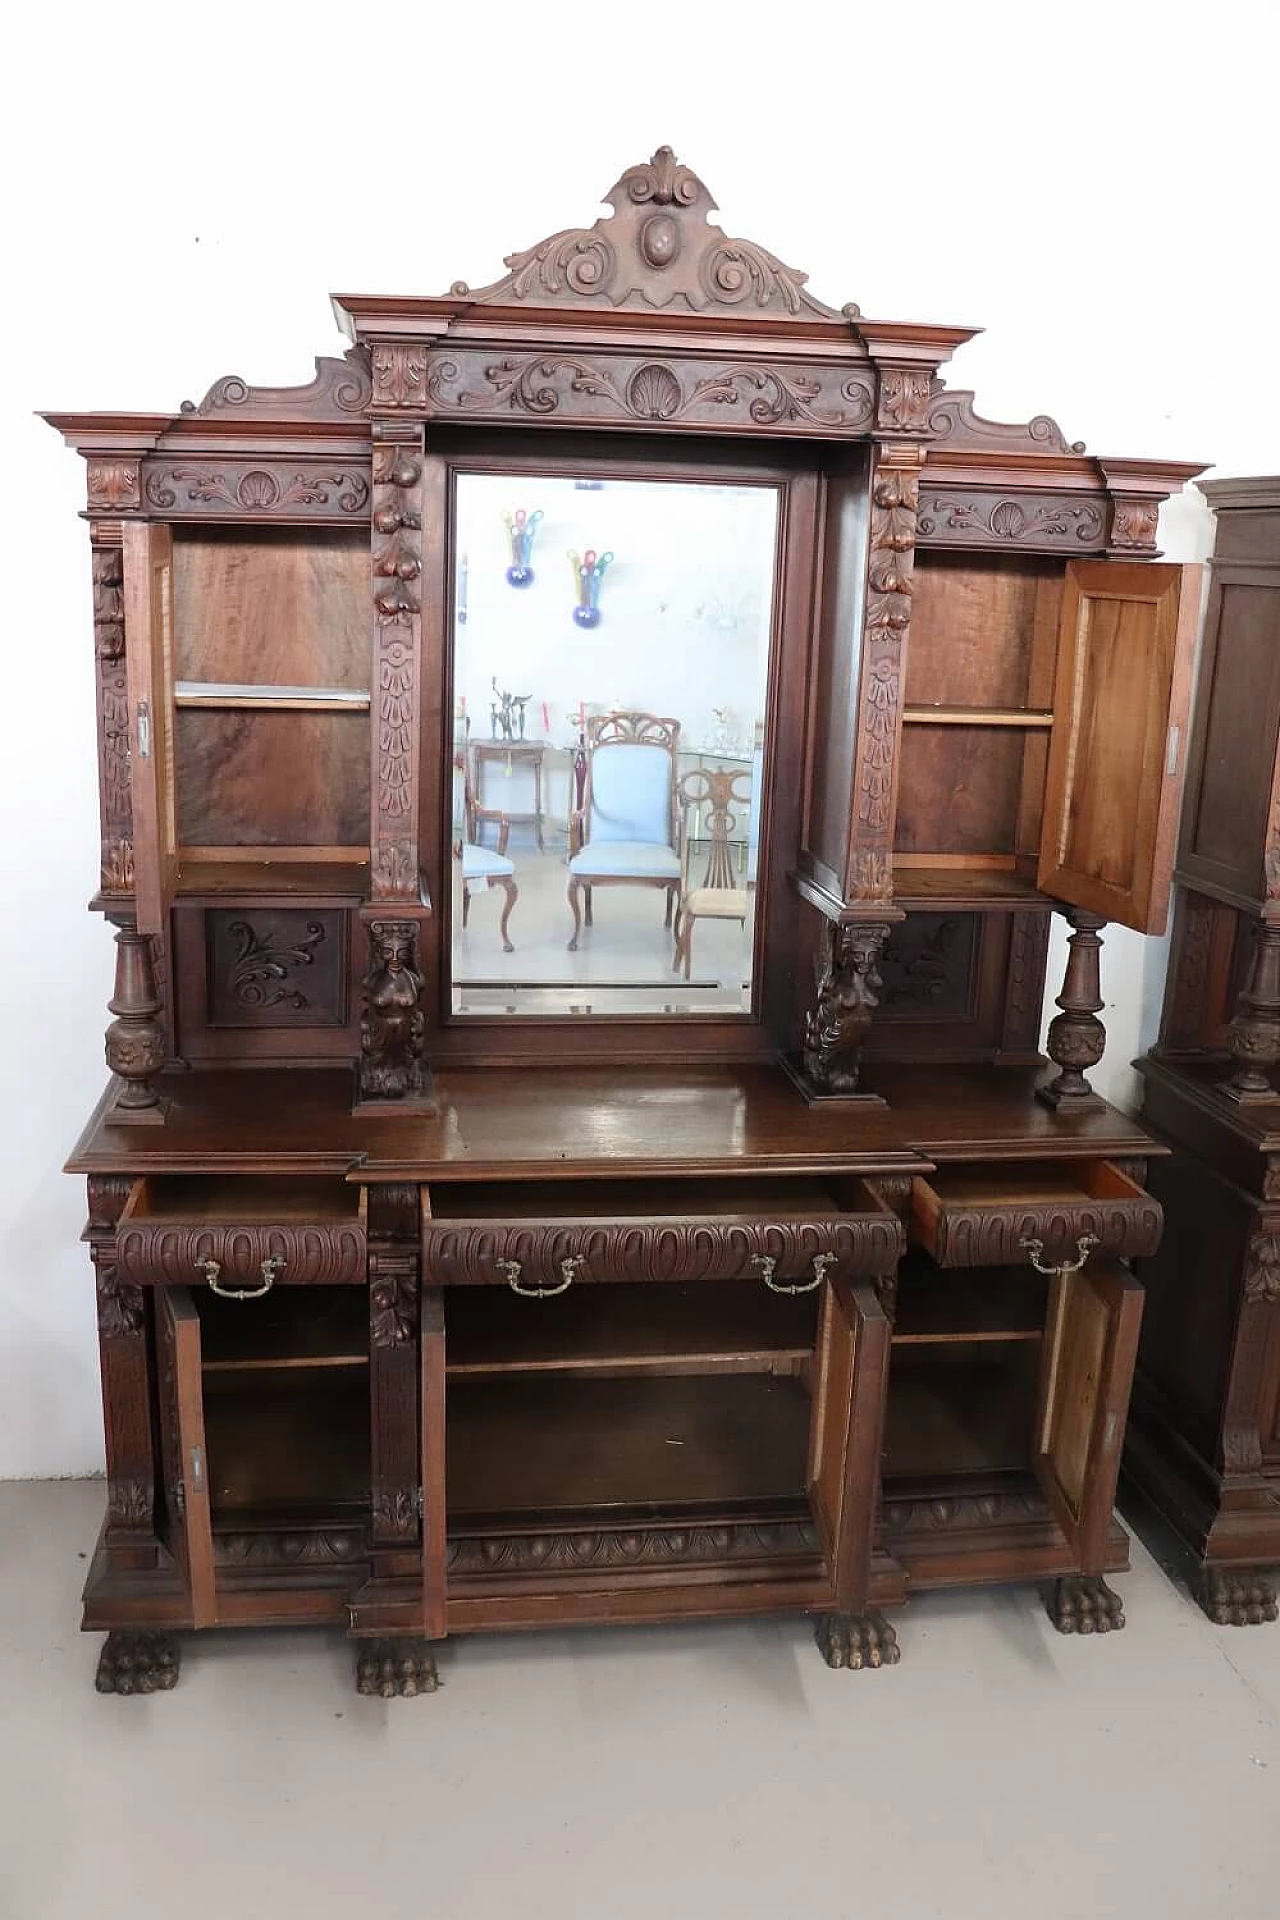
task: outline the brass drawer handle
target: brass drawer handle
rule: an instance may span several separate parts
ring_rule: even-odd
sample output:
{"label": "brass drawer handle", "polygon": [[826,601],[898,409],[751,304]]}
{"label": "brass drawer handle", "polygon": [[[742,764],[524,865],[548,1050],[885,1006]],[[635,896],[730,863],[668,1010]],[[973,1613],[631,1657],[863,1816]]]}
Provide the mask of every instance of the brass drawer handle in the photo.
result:
{"label": "brass drawer handle", "polygon": [[811,1256],[814,1279],[802,1283],[788,1284],[774,1280],[777,1262],[774,1257],[763,1255],[752,1256],[749,1265],[757,1269],[768,1288],[776,1293],[786,1295],[798,1295],[814,1290],[820,1286],[829,1268],[836,1264],[837,1256],[829,1251]]}
{"label": "brass drawer handle", "polygon": [[276,1256],[268,1256],[260,1263],[262,1285],[250,1288],[228,1288],[219,1284],[222,1268],[221,1263],[211,1258],[200,1259],[194,1263],[197,1270],[202,1273],[211,1291],[223,1298],[242,1301],[261,1298],[271,1290],[279,1273],[285,1268],[286,1260]]}
{"label": "brass drawer handle", "polygon": [[543,1299],[561,1294],[571,1286],[574,1280],[585,1266],[585,1256],[573,1255],[562,1258],[559,1264],[562,1278],[559,1284],[548,1286],[526,1286],[521,1282],[522,1266],[521,1261],[499,1258],[494,1262],[512,1290],[523,1297]]}
{"label": "brass drawer handle", "polygon": [[1079,1272],[1084,1267],[1091,1253],[1099,1243],[1098,1235],[1085,1234],[1076,1241],[1076,1258],[1056,1264],[1045,1263],[1042,1259],[1044,1249],[1043,1242],[1036,1238],[1024,1238],[1019,1242],[1027,1252],[1030,1263],[1037,1272],[1050,1276]]}

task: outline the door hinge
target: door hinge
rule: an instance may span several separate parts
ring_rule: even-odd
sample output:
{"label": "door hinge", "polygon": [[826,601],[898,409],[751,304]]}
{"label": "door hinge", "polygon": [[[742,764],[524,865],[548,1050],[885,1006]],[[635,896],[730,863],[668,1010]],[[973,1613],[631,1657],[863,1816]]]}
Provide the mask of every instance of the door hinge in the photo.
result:
{"label": "door hinge", "polygon": [[203,1449],[198,1445],[192,1447],[190,1451],[190,1469],[191,1489],[194,1495],[204,1492],[204,1468]]}
{"label": "door hinge", "polygon": [[1166,765],[1166,776],[1171,779],[1176,775],[1178,767],[1181,729],[1179,725],[1174,725],[1170,730],[1168,738]]}
{"label": "door hinge", "polygon": [[424,1490],[420,1485],[416,1491],[416,1511],[418,1519],[421,1520],[425,1517],[425,1499]]}
{"label": "door hinge", "polygon": [[140,757],[146,759],[150,757],[150,723],[149,706],[146,700],[138,702],[136,719],[138,751]]}

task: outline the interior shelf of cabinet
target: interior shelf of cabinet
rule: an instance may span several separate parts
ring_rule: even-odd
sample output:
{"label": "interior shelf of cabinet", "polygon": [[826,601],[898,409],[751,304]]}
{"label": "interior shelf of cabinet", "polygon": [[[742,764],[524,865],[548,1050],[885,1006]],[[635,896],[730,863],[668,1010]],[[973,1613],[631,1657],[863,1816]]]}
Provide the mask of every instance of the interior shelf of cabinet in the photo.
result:
{"label": "interior shelf of cabinet", "polygon": [[1043,729],[1052,728],[1054,717],[1052,711],[1014,708],[996,708],[931,705],[906,705],[903,710],[904,725],[916,725]]}
{"label": "interior shelf of cabinet", "polygon": [[550,1301],[530,1301],[496,1288],[453,1289],[446,1304],[447,1375],[456,1380],[539,1374],[615,1379],[646,1375],[803,1374],[816,1341],[816,1296],[781,1297],[756,1284],[708,1283],[611,1285],[572,1289]]}
{"label": "interior shelf of cabinet", "polygon": [[300,1525],[367,1509],[371,1496],[369,1377],[363,1369],[351,1368],[303,1368],[287,1373],[205,1370],[203,1399],[211,1506],[215,1526],[238,1526],[283,1516]]}
{"label": "interior shelf of cabinet", "polygon": [[369,1358],[368,1298],[364,1288],[309,1286],[277,1289],[264,1299],[247,1303],[225,1300],[205,1287],[195,1290],[200,1322],[202,1360],[205,1374],[290,1372],[302,1369],[368,1367]]}
{"label": "interior shelf of cabinet", "polygon": [[1051,908],[1054,902],[1037,888],[1034,878],[1018,872],[1012,858],[1005,860],[967,863],[942,855],[933,864],[928,856],[897,856],[894,863],[894,893],[896,902],[908,910],[960,910],[982,908],[1016,910],[1034,907]]}
{"label": "interior shelf of cabinet", "polygon": [[[1040,1344],[1029,1341],[990,1344],[974,1341],[954,1344],[895,1347],[891,1368],[886,1414],[884,1465],[885,1480],[912,1481],[931,1477],[1026,1471],[1031,1464],[1040,1362]],[[886,1498],[892,1497],[892,1488],[886,1483]]]}
{"label": "interior shelf of cabinet", "polygon": [[454,1380],[446,1398],[447,1503],[453,1527],[530,1513],[644,1510],[650,1514],[696,1507],[721,1513],[756,1509],[781,1499],[804,1500],[810,1418],[810,1399],[801,1379],[755,1374],[702,1378],[663,1376],[605,1379],[529,1373],[506,1379]]}
{"label": "interior shelf of cabinet", "polygon": [[317,900],[324,898],[366,898],[370,890],[370,863],[367,848],[241,847],[181,848],[178,857],[177,894],[181,897],[294,896]]}
{"label": "interior shelf of cabinet", "polygon": [[370,693],[366,690],[333,687],[188,681],[178,681],[174,687],[174,705],[179,708],[256,709],[365,713],[370,709]]}
{"label": "interior shelf of cabinet", "polygon": [[1047,1281],[1030,1269],[999,1267],[940,1269],[928,1255],[916,1249],[901,1265],[893,1337],[895,1347],[966,1343],[1032,1342],[1040,1340],[1046,1319]]}

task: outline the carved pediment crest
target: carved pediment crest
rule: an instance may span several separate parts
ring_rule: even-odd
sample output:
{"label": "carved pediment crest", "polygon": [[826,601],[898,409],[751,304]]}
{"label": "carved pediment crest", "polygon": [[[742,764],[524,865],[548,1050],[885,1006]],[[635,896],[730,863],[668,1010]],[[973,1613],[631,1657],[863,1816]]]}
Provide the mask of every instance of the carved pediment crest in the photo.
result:
{"label": "carved pediment crest", "polygon": [[[707,186],[664,145],[646,162],[627,169],[605,198],[613,211],[587,228],[565,229],[506,259],[509,275],[474,292],[460,281],[450,291],[480,304],[528,303],[539,306],[577,306],[589,301],[617,308],[661,309],[676,303],[694,312],[729,308],[760,315],[842,317],[805,290],[806,277],[754,242],[730,238],[708,218],[717,209]],[[844,318],[856,317],[856,308],[847,308]]]}

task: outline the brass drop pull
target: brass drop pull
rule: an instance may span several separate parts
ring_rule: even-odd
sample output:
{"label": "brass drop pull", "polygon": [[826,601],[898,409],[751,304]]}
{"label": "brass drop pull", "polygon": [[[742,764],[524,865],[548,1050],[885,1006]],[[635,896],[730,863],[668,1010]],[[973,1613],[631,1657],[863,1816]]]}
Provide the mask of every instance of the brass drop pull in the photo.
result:
{"label": "brass drop pull", "polygon": [[523,1297],[543,1299],[561,1294],[568,1289],[585,1266],[585,1257],[581,1255],[573,1255],[563,1258],[559,1263],[561,1278],[559,1284],[548,1286],[533,1285],[529,1286],[522,1283],[522,1262],[515,1260],[498,1258],[495,1263],[512,1290]]}
{"label": "brass drop pull", "polygon": [[1023,1238],[1019,1243],[1027,1252],[1030,1263],[1036,1271],[1044,1275],[1053,1276],[1078,1272],[1084,1267],[1091,1253],[1099,1243],[1098,1236],[1087,1234],[1078,1239],[1076,1245],[1076,1258],[1055,1264],[1045,1263],[1042,1258],[1044,1247],[1043,1242],[1036,1238]]}
{"label": "brass drop pull", "polygon": [[798,1295],[814,1290],[820,1286],[829,1268],[836,1263],[837,1256],[829,1252],[823,1252],[810,1257],[814,1277],[808,1281],[792,1285],[774,1280],[777,1262],[772,1256],[758,1255],[752,1257],[749,1264],[760,1272],[765,1284],[770,1290],[783,1295]]}
{"label": "brass drop pull", "polygon": [[202,1273],[211,1291],[223,1298],[242,1301],[261,1298],[271,1290],[279,1273],[284,1269],[286,1262],[282,1257],[268,1256],[261,1263],[260,1271],[262,1284],[252,1288],[231,1288],[220,1285],[221,1263],[211,1258],[205,1258],[194,1262],[197,1271]]}

